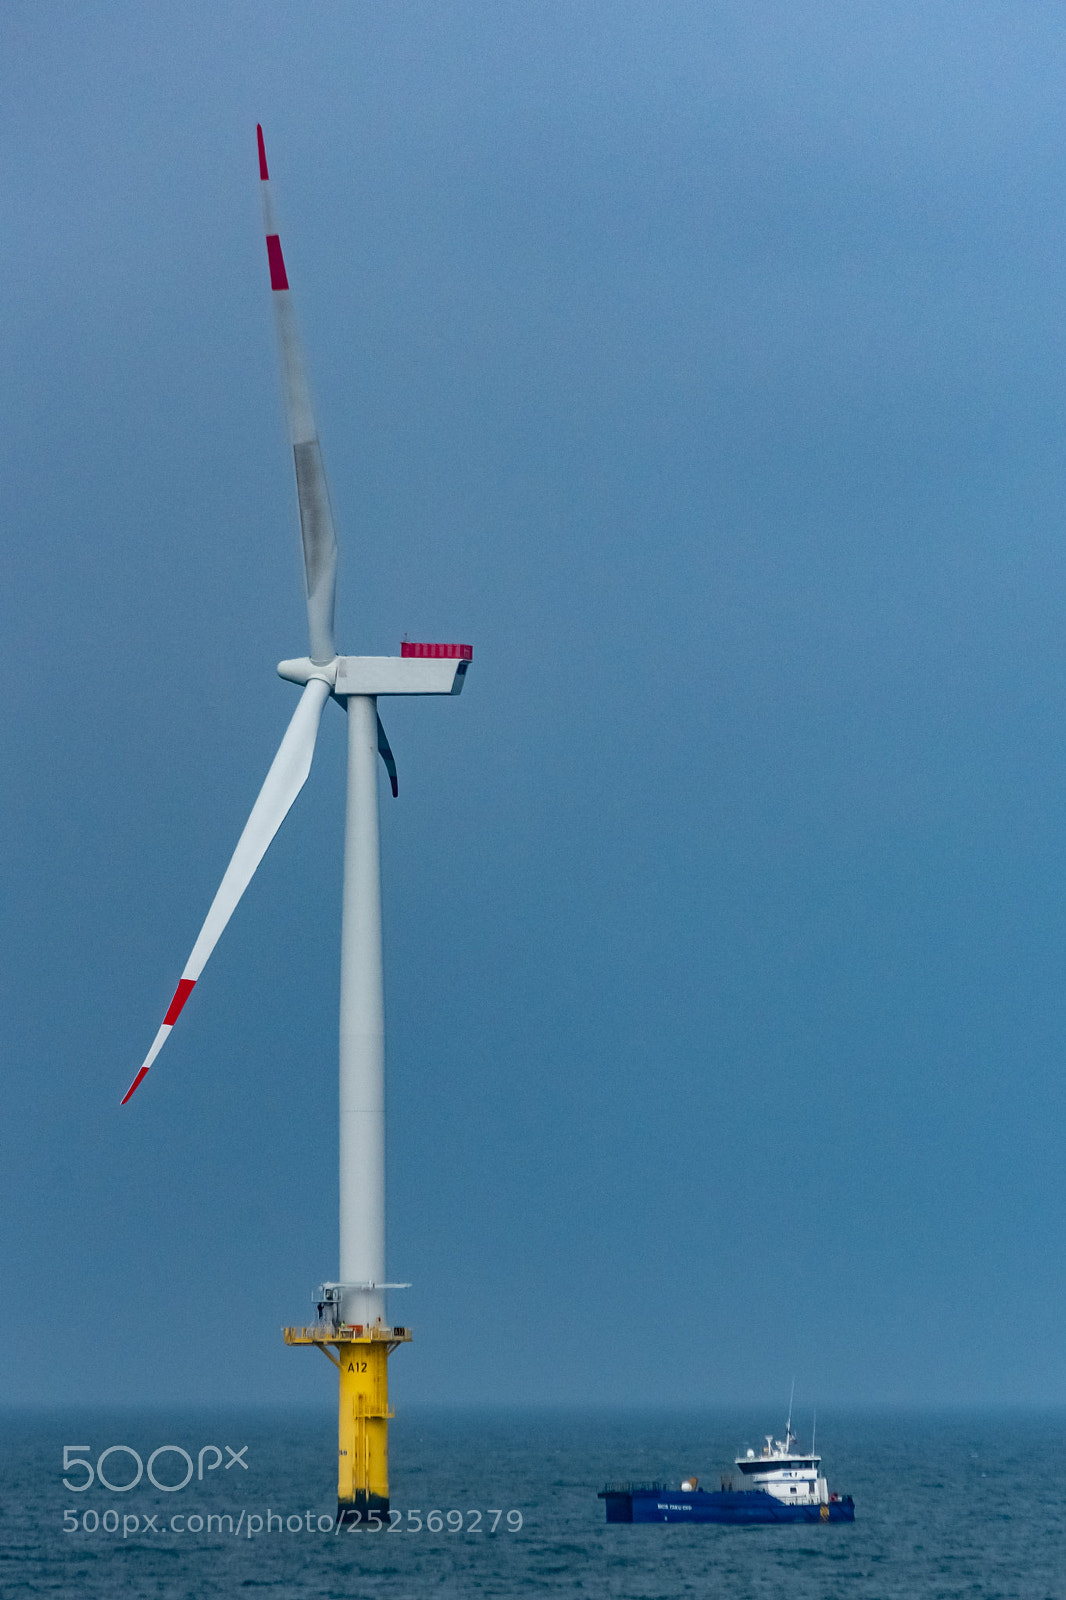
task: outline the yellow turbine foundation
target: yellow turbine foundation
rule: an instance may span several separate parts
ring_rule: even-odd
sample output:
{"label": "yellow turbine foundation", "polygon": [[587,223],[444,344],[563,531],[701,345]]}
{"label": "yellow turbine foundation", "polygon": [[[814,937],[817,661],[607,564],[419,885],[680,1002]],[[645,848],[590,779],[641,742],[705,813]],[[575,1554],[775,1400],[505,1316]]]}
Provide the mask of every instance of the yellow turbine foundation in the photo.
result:
{"label": "yellow turbine foundation", "polygon": [[409,1328],[350,1325],[333,1328],[318,1326],[282,1329],[285,1342],[291,1345],[317,1345],[339,1369],[338,1458],[338,1521],[365,1522],[371,1513],[387,1516],[389,1505],[388,1466],[388,1419],[393,1415],[388,1406],[387,1358],[400,1343],[411,1341]]}
{"label": "yellow turbine foundation", "polygon": [[389,1500],[388,1473],[388,1417],[387,1351],[384,1344],[353,1342],[336,1346],[340,1362],[338,1451],[338,1504],[340,1508],[357,1507],[365,1512],[373,1508],[387,1513]]}

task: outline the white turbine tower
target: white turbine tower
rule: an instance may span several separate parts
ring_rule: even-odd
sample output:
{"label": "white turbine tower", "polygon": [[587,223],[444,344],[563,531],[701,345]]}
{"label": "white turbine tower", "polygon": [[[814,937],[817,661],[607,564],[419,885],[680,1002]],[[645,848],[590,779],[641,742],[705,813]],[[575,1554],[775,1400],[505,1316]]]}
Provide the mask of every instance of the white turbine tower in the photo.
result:
{"label": "white turbine tower", "polygon": [[338,656],[333,631],[337,547],[328,492],[271,196],[261,127],[257,133],[267,251],[295,473],[303,546],[309,631],[309,656],[279,663],[278,674],[304,689],[146,1059],[122,1100],[128,1102],[155,1061],[244,891],[308,776],[322,711],[331,696],[348,710],[348,776],[341,945],[339,1145],[339,1280],[323,1285],[317,1324],[284,1330],[286,1343],[318,1345],[340,1369],[338,1516],[354,1520],[388,1511],[387,1355],[411,1334],[387,1323],[385,1297],[386,1283],[384,1033],[378,812],[376,758],[381,755],[396,796],[396,766],[376,707],[379,696],[459,694],[472,656],[469,645],[404,643],[399,657]]}

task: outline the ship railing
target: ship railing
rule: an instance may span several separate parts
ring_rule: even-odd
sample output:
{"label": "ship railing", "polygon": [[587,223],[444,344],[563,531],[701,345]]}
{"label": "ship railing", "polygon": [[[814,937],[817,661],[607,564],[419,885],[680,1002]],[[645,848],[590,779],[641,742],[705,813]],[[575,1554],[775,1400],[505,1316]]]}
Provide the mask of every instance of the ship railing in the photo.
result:
{"label": "ship railing", "polygon": [[663,1482],[646,1482],[612,1481],[605,1484],[603,1493],[629,1494],[637,1492],[646,1492],[663,1493],[670,1492],[672,1486]]}

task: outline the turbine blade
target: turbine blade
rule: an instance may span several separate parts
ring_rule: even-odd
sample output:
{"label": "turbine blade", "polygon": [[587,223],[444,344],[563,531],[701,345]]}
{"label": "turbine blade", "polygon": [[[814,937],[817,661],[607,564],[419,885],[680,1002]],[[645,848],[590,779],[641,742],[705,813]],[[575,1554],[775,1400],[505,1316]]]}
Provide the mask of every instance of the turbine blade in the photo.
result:
{"label": "turbine blade", "polygon": [[334,628],[337,546],[327,483],[307,385],[306,373],[281,245],[275,221],[262,129],[257,126],[260,182],[272,296],[274,306],[287,415],[294,460],[303,547],[311,659],[320,665],[335,659]]}
{"label": "turbine blade", "polygon": [[390,780],[393,797],[398,797],[398,785],[397,768],[391,747],[379,715],[377,715],[377,737],[378,751],[382,758]]}
{"label": "turbine blade", "polygon": [[322,710],[331,693],[329,684],[314,678],[306,686],[255,803],[190,956],[166,1014],[144,1062],[120,1104],[127,1103],[144,1078],[162,1048],[223,931],[263,857],[304,784],[309,773]]}

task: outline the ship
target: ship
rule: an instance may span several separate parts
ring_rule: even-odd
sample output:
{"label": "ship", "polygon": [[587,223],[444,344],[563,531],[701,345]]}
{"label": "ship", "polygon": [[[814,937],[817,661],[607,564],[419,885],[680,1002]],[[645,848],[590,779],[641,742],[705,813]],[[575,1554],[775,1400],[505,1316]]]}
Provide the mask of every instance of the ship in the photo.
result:
{"label": "ship", "polygon": [[607,1523],[676,1523],[758,1524],[854,1522],[854,1500],[850,1494],[831,1493],[821,1470],[821,1457],[814,1452],[814,1438],[809,1453],[798,1449],[798,1439],[792,1432],[790,1415],[783,1440],[767,1435],[761,1452],[749,1448],[733,1462],[741,1484],[735,1487],[734,1475],[722,1476],[718,1490],[702,1489],[695,1475],[683,1479],[679,1486],[663,1483],[608,1482],[597,1497],[605,1501]]}

